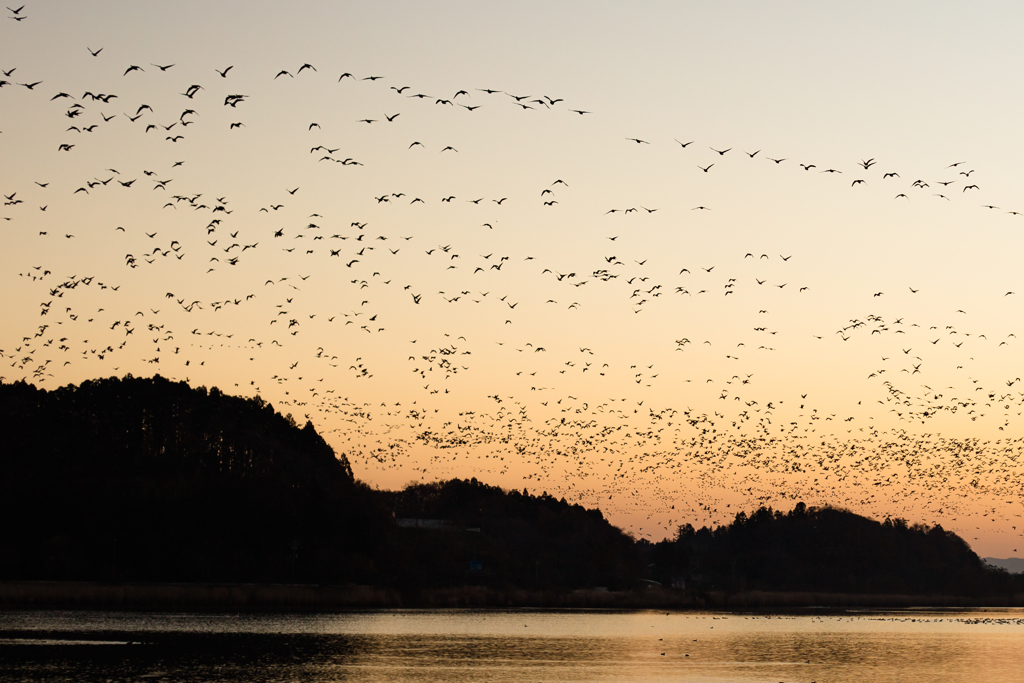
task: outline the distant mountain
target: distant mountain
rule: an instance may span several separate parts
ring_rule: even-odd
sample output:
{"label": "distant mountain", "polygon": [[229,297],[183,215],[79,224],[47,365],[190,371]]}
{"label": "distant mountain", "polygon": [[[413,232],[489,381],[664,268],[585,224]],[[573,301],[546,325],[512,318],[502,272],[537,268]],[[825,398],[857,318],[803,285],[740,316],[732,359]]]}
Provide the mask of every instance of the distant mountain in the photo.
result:
{"label": "distant mountain", "polygon": [[1001,559],[997,558],[987,557],[982,559],[987,564],[1004,569],[1009,572],[1015,574],[1020,574],[1024,573],[1024,558],[1017,558],[1017,557]]}

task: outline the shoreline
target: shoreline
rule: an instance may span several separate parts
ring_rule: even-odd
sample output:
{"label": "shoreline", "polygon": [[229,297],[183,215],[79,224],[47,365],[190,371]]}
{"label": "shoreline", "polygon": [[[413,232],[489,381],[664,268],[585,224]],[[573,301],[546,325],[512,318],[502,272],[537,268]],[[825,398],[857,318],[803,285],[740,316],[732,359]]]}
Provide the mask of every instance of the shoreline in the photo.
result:
{"label": "shoreline", "polygon": [[667,609],[680,611],[711,610],[736,611],[866,609],[1024,607],[1024,594],[980,597],[939,595],[892,595],[813,592],[709,591],[698,594],[654,588],[631,591],[580,589],[565,593],[516,589],[496,589],[473,586],[426,590],[404,595],[397,590],[358,585],[154,583],[116,583],[44,581],[0,582],[0,611],[27,609],[139,610],[181,609],[268,612],[290,611],[309,612],[339,612],[369,609],[448,609],[452,608],[501,609],[529,608],[540,609]]}

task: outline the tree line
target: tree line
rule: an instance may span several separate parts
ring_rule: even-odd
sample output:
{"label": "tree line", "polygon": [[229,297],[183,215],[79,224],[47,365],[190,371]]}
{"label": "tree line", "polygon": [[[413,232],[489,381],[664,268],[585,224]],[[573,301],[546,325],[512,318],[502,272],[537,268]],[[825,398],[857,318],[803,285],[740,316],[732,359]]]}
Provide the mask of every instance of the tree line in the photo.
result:
{"label": "tree line", "polygon": [[1024,580],[986,567],[961,538],[939,527],[912,525],[898,519],[877,522],[836,508],[798,505],[788,513],[764,508],[715,528],[679,527],[676,537],[655,544],[637,540],[608,522],[600,511],[528,491],[505,490],[471,479],[409,485],[401,491],[378,491],[355,479],[345,455],[335,453],[309,422],[301,426],[259,398],[242,398],[165,379],[125,377],[82,382],[48,392],[23,382],[0,385],[0,516],[0,580],[363,584],[396,589],[414,599],[418,591],[467,585],[551,591],[604,587],[614,590],[659,584],[690,592],[743,590],[979,595],[1024,591]]}
{"label": "tree line", "polygon": [[987,566],[962,538],[938,525],[910,524],[901,518],[888,518],[880,522],[834,507],[809,507],[799,502],[788,513],[763,507],[749,515],[740,511],[729,525],[696,530],[689,524],[680,527],[675,538],[652,546],[648,551],[662,581],[681,576],[696,588],[724,590],[803,591],[874,594],[917,594],[973,596],[1008,594],[1024,590],[1024,579]]}

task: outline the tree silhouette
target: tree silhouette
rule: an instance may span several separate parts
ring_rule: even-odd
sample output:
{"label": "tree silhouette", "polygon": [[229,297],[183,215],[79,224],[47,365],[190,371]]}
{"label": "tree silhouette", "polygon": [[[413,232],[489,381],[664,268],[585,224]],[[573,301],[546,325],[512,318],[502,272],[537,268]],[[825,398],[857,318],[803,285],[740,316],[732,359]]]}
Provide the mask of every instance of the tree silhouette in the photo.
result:
{"label": "tree silhouette", "polygon": [[182,580],[350,580],[370,578],[353,574],[380,540],[390,520],[366,486],[356,483],[345,456],[336,456],[310,422],[301,429],[259,398],[241,398],[156,377],[149,379],[126,377],[85,382],[48,392],[23,383],[0,385],[0,425],[7,444],[0,452],[0,506],[7,520],[17,520],[0,538],[0,578],[44,578]]}
{"label": "tree silhouette", "polygon": [[125,376],[44,391],[23,382],[0,385],[0,520],[0,579],[52,579],[167,581],[364,583],[397,589],[413,603],[427,590],[468,585],[561,592],[588,587],[630,588],[650,577],[668,586],[684,578],[689,591],[744,590],[967,595],[997,595],[1024,591],[1024,579],[987,567],[960,537],[937,526],[910,525],[902,519],[870,520],[843,509],[797,505],[788,513],[764,507],[716,528],[680,526],[674,539],[655,544],[636,540],[608,522],[600,512],[543,494],[505,490],[470,479],[411,485],[400,491],[376,491],[357,481],[345,456],[335,454],[309,421],[301,427],[260,398],[243,398],[164,379]]}
{"label": "tree silhouette", "polygon": [[697,530],[689,525],[679,527],[676,538],[653,546],[652,553],[660,579],[685,578],[691,586],[705,589],[903,594],[986,595],[1012,592],[1014,581],[1007,573],[989,569],[961,538],[939,526],[909,525],[903,519],[890,519],[880,522],[834,507],[807,507],[801,502],[787,513],[762,507],[750,515],[740,512],[729,525]]}

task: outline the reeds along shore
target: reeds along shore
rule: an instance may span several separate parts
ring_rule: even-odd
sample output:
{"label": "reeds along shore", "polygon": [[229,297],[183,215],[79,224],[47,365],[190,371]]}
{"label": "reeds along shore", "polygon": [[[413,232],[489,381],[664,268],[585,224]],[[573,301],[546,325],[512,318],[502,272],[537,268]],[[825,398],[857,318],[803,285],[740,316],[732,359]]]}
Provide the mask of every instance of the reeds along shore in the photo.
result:
{"label": "reeds along shore", "polygon": [[768,592],[754,591],[731,593],[716,591],[694,594],[654,587],[628,591],[613,591],[590,589],[566,592],[501,589],[473,586],[425,590],[411,595],[369,586],[324,586],[300,584],[111,584],[80,582],[0,582],[0,609],[36,609],[59,608],[92,609],[170,609],[278,611],[343,611],[357,609],[399,608],[528,608],[577,609],[704,609],[749,610],[820,608],[995,607],[1024,606],[1024,594],[985,597],[858,594],[800,592]]}
{"label": "reeds along shore", "polygon": [[300,584],[113,584],[86,582],[0,582],[0,608],[16,608],[159,609],[170,608],[284,610],[344,609],[400,606],[399,595],[393,591],[365,586],[324,586]]}

